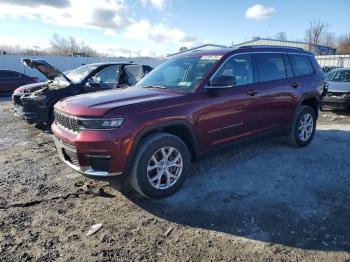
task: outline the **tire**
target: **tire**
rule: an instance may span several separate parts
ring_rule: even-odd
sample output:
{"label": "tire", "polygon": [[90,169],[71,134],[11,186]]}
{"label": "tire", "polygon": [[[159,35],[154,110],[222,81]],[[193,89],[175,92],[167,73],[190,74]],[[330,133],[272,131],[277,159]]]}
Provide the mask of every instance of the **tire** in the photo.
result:
{"label": "tire", "polygon": [[316,120],[317,120],[315,112],[313,108],[309,106],[304,105],[299,107],[295,115],[290,132],[287,138],[287,144],[294,147],[304,147],[308,145],[313,139],[316,128]]}
{"label": "tire", "polygon": [[[141,142],[136,153],[131,171],[130,183],[133,189],[142,195],[148,198],[161,198],[169,196],[178,190],[185,181],[190,169],[191,161],[190,153],[185,143],[178,137],[168,133],[158,132],[145,137]],[[166,158],[169,163],[163,163]]]}

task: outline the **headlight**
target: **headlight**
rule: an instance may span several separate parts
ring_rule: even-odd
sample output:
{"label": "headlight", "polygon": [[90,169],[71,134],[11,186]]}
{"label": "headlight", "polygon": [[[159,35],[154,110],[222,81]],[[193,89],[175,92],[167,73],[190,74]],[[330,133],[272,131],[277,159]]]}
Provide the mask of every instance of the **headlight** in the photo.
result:
{"label": "headlight", "polygon": [[100,118],[93,119],[95,118],[87,119],[80,118],[78,121],[79,127],[82,130],[96,130],[111,129],[115,129],[121,126],[124,121],[124,118],[114,118],[110,119],[104,118],[98,119]]}
{"label": "headlight", "polygon": [[31,98],[36,101],[42,101],[46,99],[46,96],[44,95],[39,95],[35,96],[32,96]]}

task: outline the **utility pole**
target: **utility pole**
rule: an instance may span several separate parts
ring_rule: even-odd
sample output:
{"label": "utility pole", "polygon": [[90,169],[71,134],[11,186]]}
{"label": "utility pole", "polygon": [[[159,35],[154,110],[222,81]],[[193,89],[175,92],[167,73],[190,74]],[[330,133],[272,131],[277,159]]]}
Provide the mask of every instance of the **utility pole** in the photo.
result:
{"label": "utility pole", "polygon": [[34,46],[33,47],[35,51],[35,55],[38,55],[38,52],[39,46],[36,45]]}

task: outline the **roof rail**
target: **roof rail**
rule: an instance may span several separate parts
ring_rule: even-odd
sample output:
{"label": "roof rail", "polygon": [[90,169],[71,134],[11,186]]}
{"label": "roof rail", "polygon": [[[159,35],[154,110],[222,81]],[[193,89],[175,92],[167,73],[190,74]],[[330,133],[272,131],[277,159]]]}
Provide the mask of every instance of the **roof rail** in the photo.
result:
{"label": "roof rail", "polygon": [[272,45],[249,45],[245,46],[240,46],[238,47],[239,49],[244,48],[286,48],[291,49],[304,50],[303,48],[297,47],[286,46]]}

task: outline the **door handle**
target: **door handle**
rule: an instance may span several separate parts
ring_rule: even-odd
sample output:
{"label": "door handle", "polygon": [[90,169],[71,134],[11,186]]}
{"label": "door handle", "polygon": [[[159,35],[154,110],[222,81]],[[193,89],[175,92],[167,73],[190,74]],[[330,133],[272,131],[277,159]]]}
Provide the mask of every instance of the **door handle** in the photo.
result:
{"label": "door handle", "polygon": [[298,88],[300,85],[301,84],[297,82],[293,82],[290,86],[294,88]]}
{"label": "door handle", "polygon": [[247,95],[254,96],[258,93],[256,90],[249,90],[248,92],[247,90]]}

